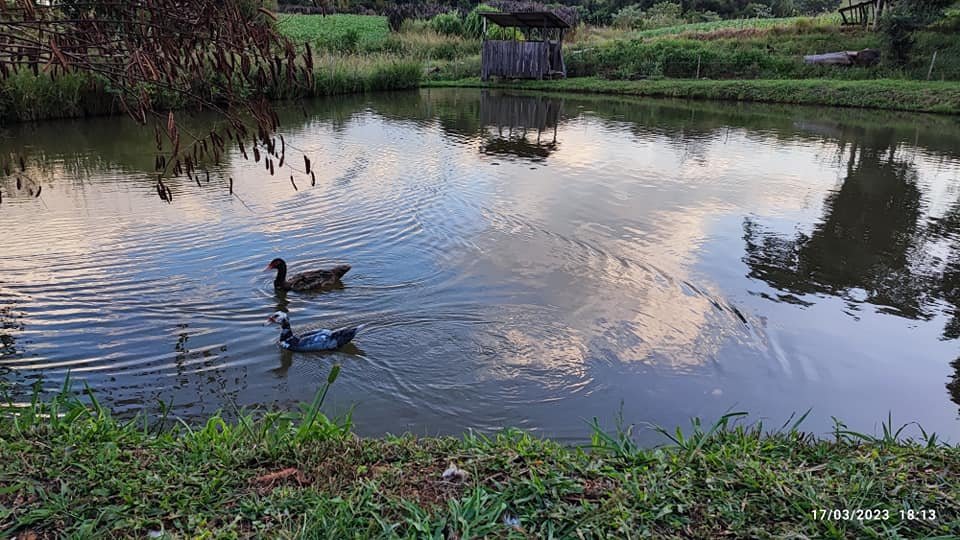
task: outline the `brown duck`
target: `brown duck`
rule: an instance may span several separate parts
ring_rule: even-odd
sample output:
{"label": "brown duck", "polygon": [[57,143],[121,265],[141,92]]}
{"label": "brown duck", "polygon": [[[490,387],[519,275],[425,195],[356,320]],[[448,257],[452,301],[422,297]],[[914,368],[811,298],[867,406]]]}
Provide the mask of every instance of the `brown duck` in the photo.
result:
{"label": "brown duck", "polygon": [[287,280],[287,264],[282,258],[275,258],[263,271],[276,270],[277,274],[274,283],[275,289],[287,291],[308,291],[333,287],[340,283],[340,279],[351,269],[351,265],[339,265],[328,270],[324,269],[299,273],[293,275]]}

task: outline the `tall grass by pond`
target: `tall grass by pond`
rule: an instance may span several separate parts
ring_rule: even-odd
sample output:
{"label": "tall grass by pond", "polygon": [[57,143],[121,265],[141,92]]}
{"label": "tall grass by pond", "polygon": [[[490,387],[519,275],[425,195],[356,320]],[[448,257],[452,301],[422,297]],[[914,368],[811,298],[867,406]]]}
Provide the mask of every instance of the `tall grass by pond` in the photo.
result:
{"label": "tall grass by pond", "polygon": [[[320,412],[327,389],[336,376],[332,373],[312,404],[294,412],[216,414],[202,425],[187,425],[160,412],[150,423],[142,417],[122,422],[103,409],[89,392],[82,398],[69,392],[4,410],[0,422],[0,535],[36,537],[317,537],[624,537],[632,534],[665,537],[771,536],[844,537],[936,536],[960,529],[960,483],[960,450],[919,429],[920,439],[907,439],[889,417],[877,436],[848,431],[841,422],[823,439],[799,431],[805,414],[769,432],[761,423],[745,425],[742,413],[727,414],[709,429],[696,421],[687,430],[662,430],[665,446],[654,449],[637,448],[622,421],[611,433],[594,420],[592,445],[575,449],[513,429],[488,437],[469,432],[461,438],[403,437],[357,438],[350,433],[350,419],[330,420]],[[861,520],[822,515],[833,509],[869,509],[874,518]],[[451,479],[442,476],[451,464],[457,466]]]}
{"label": "tall grass by pond", "polygon": [[[74,74],[54,79],[43,73],[36,77],[30,72],[22,71],[5,80],[0,80],[0,124],[25,121],[118,114],[122,112],[116,96],[108,91],[96,77]],[[315,59],[314,80],[312,86],[284,86],[277,88],[257,89],[273,99],[292,99],[351,93],[417,88],[421,79],[422,65],[419,61],[385,54],[358,54],[345,56],[320,53]],[[157,90],[153,95],[157,108],[180,108],[184,106],[182,99],[175,94]],[[219,99],[213,88],[198,80],[199,91],[214,103]]]}

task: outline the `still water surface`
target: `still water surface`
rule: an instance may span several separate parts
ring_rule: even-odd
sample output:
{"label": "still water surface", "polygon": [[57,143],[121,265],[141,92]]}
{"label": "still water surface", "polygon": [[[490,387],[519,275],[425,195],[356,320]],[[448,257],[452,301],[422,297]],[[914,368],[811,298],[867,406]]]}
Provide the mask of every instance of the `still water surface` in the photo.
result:
{"label": "still water surface", "polygon": [[[597,415],[609,425],[620,409],[626,422],[674,426],[740,409],[772,426],[813,407],[805,428],[823,434],[838,416],[853,429],[873,432],[889,410],[897,422],[917,421],[956,442],[960,437],[960,124],[956,118],[810,108],[484,93],[476,90],[426,90],[408,93],[338,98],[290,108],[281,117],[290,162],[298,163],[300,150],[312,157],[318,181],[285,169],[274,177],[234,153],[199,186],[187,179],[172,179],[173,203],[160,202],[154,188],[152,131],[117,118],[0,127],[0,155],[25,154],[27,171],[1,179],[0,374],[7,392],[24,399],[37,379],[52,392],[66,376],[89,383],[116,412],[156,412],[160,399],[190,419],[237,405],[286,408],[311,399],[335,361],[344,369],[329,398],[329,413],[352,412],[359,433],[452,434],[514,425],[573,442],[586,440],[587,420]],[[295,327],[370,324],[352,347],[333,354],[289,354],[276,348],[277,329],[260,326],[275,309],[289,310]],[[277,295],[263,266],[279,255],[296,271],[349,262],[344,288],[323,293]],[[197,118],[183,121],[198,132],[209,124]]]}

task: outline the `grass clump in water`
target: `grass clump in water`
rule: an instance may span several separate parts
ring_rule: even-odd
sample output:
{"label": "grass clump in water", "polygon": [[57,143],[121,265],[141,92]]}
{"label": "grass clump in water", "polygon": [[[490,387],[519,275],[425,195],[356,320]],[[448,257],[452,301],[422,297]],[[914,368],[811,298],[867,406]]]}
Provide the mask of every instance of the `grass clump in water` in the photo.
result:
{"label": "grass clump in water", "polygon": [[[889,419],[880,438],[854,433],[838,423],[831,439],[822,441],[797,430],[802,419],[773,433],[739,423],[740,414],[727,415],[708,430],[696,423],[687,431],[665,431],[669,445],[654,449],[639,448],[625,428],[608,434],[595,419],[593,445],[574,449],[512,429],[492,436],[469,433],[462,438],[403,437],[359,438],[349,433],[350,421],[332,421],[320,413],[324,389],[312,405],[297,413],[236,414],[232,421],[218,414],[197,427],[163,418],[149,426],[140,419],[124,422],[110,416],[88,393],[84,401],[69,393],[8,411],[0,421],[0,536],[77,537],[103,536],[140,537],[161,532],[170,536],[299,538],[306,537],[624,537],[628,535],[688,537],[804,535],[810,537],[934,536],[959,529],[960,451],[925,434],[923,441],[904,440]],[[864,521],[816,519],[815,511],[846,508],[886,510],[889,519]],[[900,511],[936,509],[937,519],[902,519]],[[442,475],[453,463],[458,473],[446,481]]]}

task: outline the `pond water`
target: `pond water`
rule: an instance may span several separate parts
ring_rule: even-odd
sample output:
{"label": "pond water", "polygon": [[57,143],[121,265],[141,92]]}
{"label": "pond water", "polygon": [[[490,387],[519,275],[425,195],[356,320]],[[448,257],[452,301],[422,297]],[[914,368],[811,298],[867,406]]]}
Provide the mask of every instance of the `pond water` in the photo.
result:
{"label": "pond water", "polygon": [[[874,433],[890,411],[896,424],[915,421],[955,442],[960,436],[960,119],[846,110],[433,89],[414,92],[331,99],[285,108],[280,117],[291,163],[311,155],[317,179],[283,168],[274,176],[234,152],[199,185],[186,178],[171,179],[172,203],[159,200],[155,187],[153,131],[118,118],[7,126],[0,129],[0,156],[24,155],[26,170],[0,179],[0,376],[5,394],[27,400],[34,384],[55,392],[67,374],[120,414],[157,413],[160,401],[171,404],[175,415],[193,419],[233,406],[288,408],[312,398],[336,361],[344,367],[328,398],[328,414],[352,412],[358,433],[452,434],[514,425],[574,443],[588,439],[590,418],[677,426],[739,410],[773,428],[812,407],[804,428],[827,435],[836,415],[852,429]],[[277,349],[278,328],[261,325],[277,308],[289,311],[294,327],[369,324],[351,347],[333,354],[293,354]],[[264,265],[280,255],[294,271],[350,263],[343,288],[317,294],[276,294]],[[185,128],[199,132],[210,124],[202,117],[183,120]],[[661,440],[650,431],[639,430],[641,440]]]}

